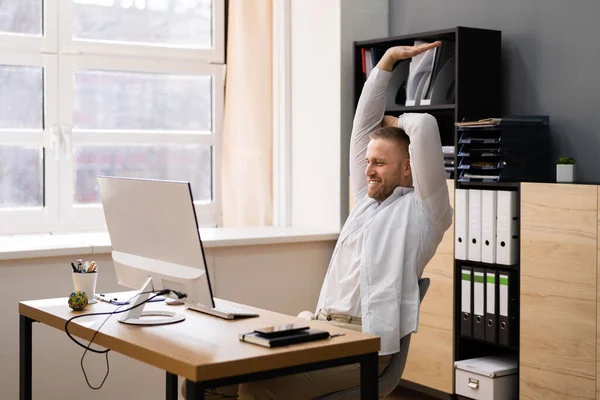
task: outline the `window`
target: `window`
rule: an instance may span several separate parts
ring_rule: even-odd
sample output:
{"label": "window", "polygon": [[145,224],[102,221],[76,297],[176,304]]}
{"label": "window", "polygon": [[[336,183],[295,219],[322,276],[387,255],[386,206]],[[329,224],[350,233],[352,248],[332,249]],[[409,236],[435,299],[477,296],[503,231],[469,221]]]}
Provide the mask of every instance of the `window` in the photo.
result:
{"label": "window", "polygon": [[96,180],[97,175],[110,175],[190,181],[199,222],[202,226],[216,226],[219,221],[219,155],[224,93],[224,0],[3,0],[0,12],[0,234],[94,231],[103,230],[105,226]]}

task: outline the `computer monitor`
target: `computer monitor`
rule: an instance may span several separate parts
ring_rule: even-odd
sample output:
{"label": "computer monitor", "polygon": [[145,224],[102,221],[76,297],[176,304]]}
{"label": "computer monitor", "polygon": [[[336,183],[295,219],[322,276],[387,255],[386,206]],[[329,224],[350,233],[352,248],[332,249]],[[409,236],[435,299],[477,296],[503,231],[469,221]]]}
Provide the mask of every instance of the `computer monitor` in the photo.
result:
{"label": "computer monitor", "polygon": [[[150,295],[149,291],[168,289],[174,290],[187,294],[186,303],[199,304],[209,308],[215,308],[203,247],[200,236],[189,182],[163,181],[146,179],[99,176],[98,181],[105,218],[112,246],[112,255],[118,283],[129,288],[139,289],[139,294],[135,300],[131,302],[132,307],[144,302]],[[131,309],[119,321],[132,324],[162,324],[182,321],[185,317],[180,313],[143,311],[144,305]]]}

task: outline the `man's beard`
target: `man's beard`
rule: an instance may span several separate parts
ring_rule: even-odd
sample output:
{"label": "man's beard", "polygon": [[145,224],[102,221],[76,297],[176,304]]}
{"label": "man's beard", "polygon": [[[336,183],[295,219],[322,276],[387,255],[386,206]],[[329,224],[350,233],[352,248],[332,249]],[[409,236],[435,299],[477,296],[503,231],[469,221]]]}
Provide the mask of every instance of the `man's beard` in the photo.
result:
{"label": "man's beard", "polygon": [[399,181],[395,180],[393,181],[389,181],[383,182],[372,192],[370,187],[368,193],[369,197],[381,202],[388,198],[393,192],[396,187],[400,186]]}

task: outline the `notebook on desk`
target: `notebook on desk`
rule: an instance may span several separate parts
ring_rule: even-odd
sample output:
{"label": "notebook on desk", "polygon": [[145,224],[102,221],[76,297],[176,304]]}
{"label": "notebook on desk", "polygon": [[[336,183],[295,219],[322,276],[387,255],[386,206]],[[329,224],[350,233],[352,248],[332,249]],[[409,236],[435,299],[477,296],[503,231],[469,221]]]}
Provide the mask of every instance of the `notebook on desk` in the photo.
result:
{"label": "notebook on desk", "polygon": [[259,345],[265,347],[270,347],[270,348],[313,341],[326,339],[330,336],[329,332],[312,328],[307,330],[297,332],[284,336],[268,337],[256,332],[251,332],[243,334],[239,334],[239,340]]}

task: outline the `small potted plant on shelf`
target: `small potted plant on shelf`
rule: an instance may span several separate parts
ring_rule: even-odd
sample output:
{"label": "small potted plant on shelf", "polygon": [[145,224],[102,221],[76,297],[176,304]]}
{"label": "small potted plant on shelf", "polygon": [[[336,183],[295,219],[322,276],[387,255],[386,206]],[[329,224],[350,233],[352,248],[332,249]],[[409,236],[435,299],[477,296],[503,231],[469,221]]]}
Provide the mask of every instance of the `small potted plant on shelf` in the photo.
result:
{"label": "small potted plant on shelf", "polygon": [[570,157],[559,157],[557,164],[556,177],[556,182],[573,182],[575,175],[575,160]]}

